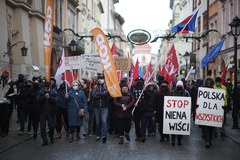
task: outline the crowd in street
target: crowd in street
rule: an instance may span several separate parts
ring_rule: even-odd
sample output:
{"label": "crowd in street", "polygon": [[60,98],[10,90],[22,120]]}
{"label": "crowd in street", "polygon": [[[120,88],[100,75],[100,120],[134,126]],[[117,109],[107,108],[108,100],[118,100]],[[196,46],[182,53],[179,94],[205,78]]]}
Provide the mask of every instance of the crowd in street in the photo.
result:
{"label": "crowd in street", "polygon": [[[213,136],[218,136],[225,137],[226,113],[232,110],[231,104],[232,100],[233,86],[229,78],[226,82],[226,86],[222,85],[222,78],[218,77],[214,79],[209,76],[204,80],[200,79],[189,81],[184,80],[186,79],[177,80],[170,84],[160,75],[157,82],[150,82],[146,84],[140,76],[135,81],[129,89],[129,81],[126,77],[120,81],[120,86],[123,97],[113,98],[109,95],[103,74],[98,74],[97,78],[74,80],[71,85],[62,79],[60,86],[57,86],[55,78],[51,77],[49,81],[41,77],[34,77],[30,80],[26,80],[23,74],[18,74],[18,80],[14,82],[11,80],[8,71],[3,71],[1,76],[0,85],[1,92],[0,95],[0,133],[1,137],[6,137],[9,132],[9,123],[15,106],[17,109],[17,118],[20,128],[17,134],[20,136],[24,134],[33,134],[33,138],[37,139],[39,130],[43,142],[41,146],[46,146],[50,143],[55,143],[55,140],[60,139],[64,135],[68,136],[68,141],[71,142],[81,139],[80,131],[83,131],[82,135],[85,139],[92,135],[96,135],[96,141],[102,141],[102,143],[106,143],[109,134],[117,134],[119,138],[119,144],[123,144],[126,141],[131,141],[130,133],[132,122],[134,120],[135,140],[144,143],[148,137],[155,137],[158,130],[160,137],[160,142],[167,141],[171,141],[172,147],[176,144],[180,146],[184,144],[182,141],[182,135],[169,135],[163,133],[164,96],[170,96],[191,97],[192,106],[191,109],[192,120],[194,124],[197,105],[197,96],[199,87],[203,87],[220,89],[225,91],[225,103],[223,107],[224,111],[224,119],[223,126],[219,128],[201,125],[202,136],[205,143],[205,147],[211,147]],[[240,93],[240,82],[238,82],[238,93]],[[239,102],[238,111],[240,107],[240,98]]]}

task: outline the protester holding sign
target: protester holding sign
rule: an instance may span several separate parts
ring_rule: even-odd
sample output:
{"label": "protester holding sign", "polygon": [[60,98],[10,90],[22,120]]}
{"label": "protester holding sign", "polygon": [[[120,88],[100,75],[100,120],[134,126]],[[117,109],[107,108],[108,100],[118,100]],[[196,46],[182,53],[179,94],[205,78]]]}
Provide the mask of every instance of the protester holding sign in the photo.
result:
{"label": "protester holding sign", "polygon": [[[227,120],[226,119],[227,102],[227,95],[228,97],[227,92],[227,90],[225,86],[221,84],[222,80],[221,77],[217,77],[215,80],[215,84],[214,84],[213,88],[217,89],[224,90],[225,94],[224,102],[224,106],[220,106],[223,107],[224,111],[224,119],[223,121]],[[220,129],[221,137],[225,137],[225,127],[224,129],[225,124],[223,123],[221,128]],[[218,128],[215,128],[214,131],[214,137],[217,137]]]}
{"label": "protester holding sign", "polygon": [[164,98],[165,96],[169,96],[170,94],[170,92],[169,83],[165,80],[162,81],[161,80],[159,84],[160,88],[160,89],[157,95],[157,99],[156,112],[156,121],[158,124],[158,129],[160,136],[160,142],[164,141],[166,139],[168,140],[169,138],[169,134],[163,134],[163,120],[164,116],[163,118],[164,108]]}
{"label": "protester holding sign", "polygon": [[[171,96],[177,96],[186,97],[190,97],[190,95],[188,91],[184,89],[184,86],[182,81],[180,80],[179,80],[176,85],[176,89],[171,93]],[[182,135],[177,135],[178,145],[182,145],[181,138],[182,140]],[[175,146],[175,136],[177,136],[173,134],[172,136],[171,134],[172,142],[171,144],[174,146]]]}
{"label": "protester holding sign", "polygon": [[[211,146],[212,146],[212,142],[213,132],[214,127],[210,126],[202,125],[201,128],[202,126],[203,133],[203,137],[205,140],[205,147],[208,148]],[[215,81],[211,78],[209,77],[205,79],[204,83],[204,87],[211,88],[213,88],[214,82]],[[196,115],[196,121],[197,119],[197,113]],[[197,109],[199,106],[200,105],[197,105]]]}

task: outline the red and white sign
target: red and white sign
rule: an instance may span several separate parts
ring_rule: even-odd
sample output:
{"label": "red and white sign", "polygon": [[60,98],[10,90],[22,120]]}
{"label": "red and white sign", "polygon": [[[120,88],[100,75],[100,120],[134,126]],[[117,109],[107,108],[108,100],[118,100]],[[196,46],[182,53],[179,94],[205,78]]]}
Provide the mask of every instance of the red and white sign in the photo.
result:
{"label": "red and white sign", "polygon": [[199,106],[196,111],[196,115],[195,122],[196,124],[201,125],[217,127],[222,127],[224,110],[223,110],[225,95],[225,91],[223,90],[208,88],[203,87],[199,87],[198,95],[198,99],[197,104]]}
{"label": "red and white sign", "polygon": [[164,107],[163,126],[163,133],[166,134],[186,135],[190,135],[191,107],[191,98],[189,97],[169,96],[165,96],[164,99]]}

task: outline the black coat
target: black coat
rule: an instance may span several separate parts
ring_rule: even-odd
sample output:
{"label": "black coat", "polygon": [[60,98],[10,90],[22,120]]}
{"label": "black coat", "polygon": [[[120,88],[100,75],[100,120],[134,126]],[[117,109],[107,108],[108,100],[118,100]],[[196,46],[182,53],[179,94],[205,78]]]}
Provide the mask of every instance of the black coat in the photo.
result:
{"label": "black coat", "polygon": [[[133,106],[135,102],[135,98],[134,97],[131,93],[126,93],[128,94],[123,94],[122,97],[115,98],[113,102],[114,106],[115,108],[116,106],[116,117],[121,118],[131,118],[132,116],[131,111],[132,113]],[[122,106],[123,103],[126,106],[127,110],[123,111]]]}

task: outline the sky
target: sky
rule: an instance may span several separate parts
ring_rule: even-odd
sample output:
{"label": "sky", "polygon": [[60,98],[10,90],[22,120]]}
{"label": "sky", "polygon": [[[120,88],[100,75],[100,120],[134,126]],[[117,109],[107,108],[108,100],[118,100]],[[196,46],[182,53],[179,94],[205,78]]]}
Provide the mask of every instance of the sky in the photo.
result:
{"label": "sky", "polygon": [[[126,35],[131,31],[135,29],[143,29],[148,31],[151,35],[151,39],[153,39],[154,38],[156,34],[161,33],[166,30],[168,29],[168,24],[170,20],[171,18],[172,20],[172,11],[169,6],[170,6],[170,0],[119,0],[119,3],[115,4],[115,11],[121,15],[124,18],[125,22],[123,25],[123,29]],[[152,47],[152,53],[157,53],[158,47],[160,44],[160,40],[156,41],[158,42],[153,43],[149,43]]]}

